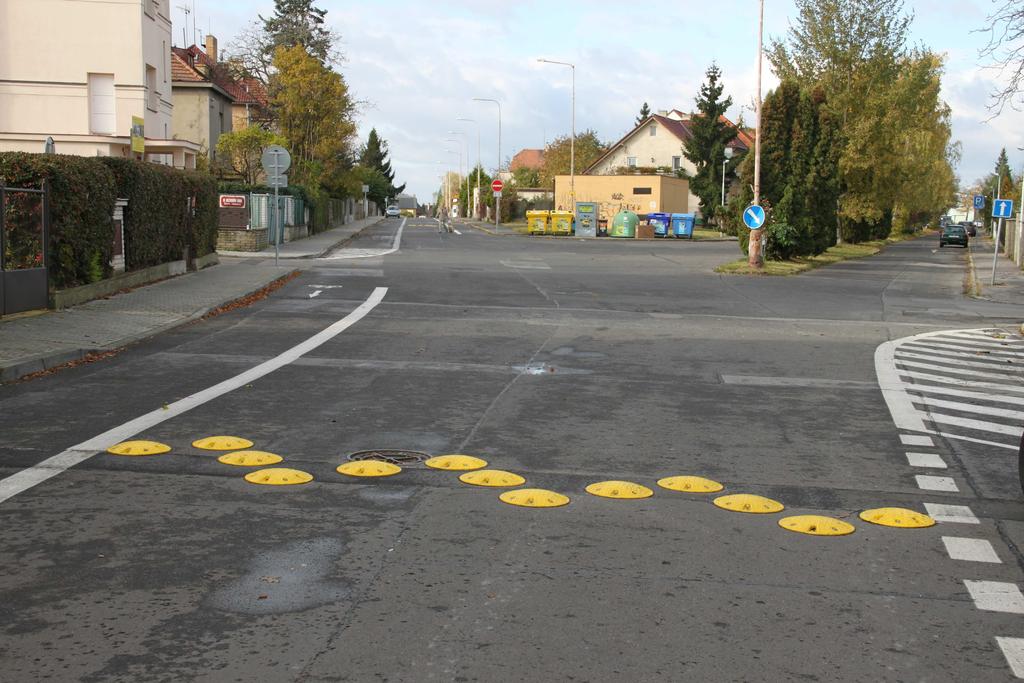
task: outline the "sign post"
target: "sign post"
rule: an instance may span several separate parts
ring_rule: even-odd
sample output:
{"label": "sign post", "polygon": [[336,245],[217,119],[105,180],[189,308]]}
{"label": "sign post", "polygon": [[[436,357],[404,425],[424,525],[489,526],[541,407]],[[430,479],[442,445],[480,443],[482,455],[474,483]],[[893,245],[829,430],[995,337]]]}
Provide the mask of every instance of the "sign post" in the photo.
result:
{"label": "sign post", "polygon": [[275,267],[279,266],[279,245],[282,240],[283,232],[283,221],[281,220],[279,200],[279,188],[287,185],[287,177],[285,173],[291,166],[291,158],[289,152],[283,147],[279,145],[271,145],[265,149],[261,157],[262,165],[268,179],[268,184],[274,187],[274,225]]}
{"label": "sign post", "polygon": [[500,201],[502,192],[504,185],[503,181],[499,178],[495,178],[492,182],[491,186],[495,200],[495,228],[498,228],[500,221]]}
{"label": "sign post", "polygon": [[1013,200],[1003,199],[995,199],[993,203],[992,217],[999,219],[994,237],[994,246],[991,279],[990,284],[995,286],[995,277],[999,247],[999,243],[1005,219],[1012,217],[1013,205]]}

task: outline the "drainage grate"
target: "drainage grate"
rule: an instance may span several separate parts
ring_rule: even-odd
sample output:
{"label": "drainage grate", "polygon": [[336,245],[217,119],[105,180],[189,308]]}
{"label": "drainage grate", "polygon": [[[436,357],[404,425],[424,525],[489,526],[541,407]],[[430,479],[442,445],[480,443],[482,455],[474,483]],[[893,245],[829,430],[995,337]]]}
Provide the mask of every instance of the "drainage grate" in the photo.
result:
{"label": "drainage grate", "polygon": [[410,450],[392,449],[374,449],[355,452],[349,455],[348,460],[353,461],[369,460],[376,461],[385,462],[404,467],[420,465],[425,461],[432,457],[430,454],[422,452]]}

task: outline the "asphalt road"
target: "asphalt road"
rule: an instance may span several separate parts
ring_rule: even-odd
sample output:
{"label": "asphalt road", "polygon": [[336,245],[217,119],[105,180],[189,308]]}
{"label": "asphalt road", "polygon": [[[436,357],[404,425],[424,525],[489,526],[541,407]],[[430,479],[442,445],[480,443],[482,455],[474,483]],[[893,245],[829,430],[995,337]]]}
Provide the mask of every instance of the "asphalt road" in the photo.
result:
{"label": "asphalt road", "polygon": [[[586,241],[437,233],[434,221],[385,221],[351,245],[318,261],[267,300],[163,335],[104,361],[0,389],[0,476],[15,476],[0,511],[0,679],[12,681],[1006,681],[1012,676],[1023,637],[1024,506],[1017,481],[1016,453],[967,425],[930,413],[905,361],[958,371],[964,358],[941,363],[943,343],[900,342],[889,362],[875,357],[880,346],[916,335],[962,329],[983,330],[966,339],[1014,365],[1024,309],[963,298],[964,254],[924,239],[893,246],[880,255],[789,278],[722,277],[710,269],[739,255],[734,243]],[[532,509],[503,504],[498,490],[465,485],[452,473],[413,464],[391,478],[357,479],[334,472],[353,452],[377,448],[471,454],[572,499],[564,508]],[[241,436],[316,479],[302,486],[256,486],[191,443],[202,436]],[[784,503],[781,514],[741,514],[713,506],[715,495],[672,492],[654,483],[670,475],[699,475],[724,483],[725,493],[756,493]],[[867,508],[898,506],[927,511],[944,520],[929,529],[898,529],[863,523],[856,514]],[[822,538],[785,531],[777,521],[788,514],[825,514],[854,524],[852,535]],[[95,436],[136,434],[172,446],[164,456],[122,457],[99,452]],[[653,489],[649,499],[621,500],[591,496],[587,484],[624,479]],[[1016,370],[995,379],[1002,397],[1024,396]],[[880,388],[917,397],[903,414],[887,402]],[[938,457],[955,490],[929,487]],[[1002,399],[1006,416],[985,423],[1015,425],[1015,401]],[[962,383],[979,379],[934,369],[913,368]],[[907,452],[930,455],[927,470]]]}

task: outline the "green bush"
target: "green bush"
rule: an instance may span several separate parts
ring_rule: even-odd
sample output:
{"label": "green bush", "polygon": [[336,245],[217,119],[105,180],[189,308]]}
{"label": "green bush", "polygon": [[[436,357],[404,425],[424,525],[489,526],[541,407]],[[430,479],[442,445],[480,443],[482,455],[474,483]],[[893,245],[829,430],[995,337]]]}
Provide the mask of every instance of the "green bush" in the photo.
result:
{"label": "green bush", "polygon": [[114,236],[112,216],[116,197],[114,177],[108,169],[96,159],[65,155],[50,155],[14,152],[0,154],[0,178],[7,187],[38,187],[44,179],[48,182],[50,191],[49,270],[51,287],[61,289],[85,284],[110,274],[110,260]]}
{"label": "green bush", "polygon": [[124,221],[126,270],[134,270],[182,259],[183,247],[188,246],[192,255],[201,256],[214,251],[217,231],[217,197],[216,182],[211,175],[195,171],[183,171],[155,164],[120,158],[105,157],[100,159],[113,173],[116,180],[118,196],[128,200]]}

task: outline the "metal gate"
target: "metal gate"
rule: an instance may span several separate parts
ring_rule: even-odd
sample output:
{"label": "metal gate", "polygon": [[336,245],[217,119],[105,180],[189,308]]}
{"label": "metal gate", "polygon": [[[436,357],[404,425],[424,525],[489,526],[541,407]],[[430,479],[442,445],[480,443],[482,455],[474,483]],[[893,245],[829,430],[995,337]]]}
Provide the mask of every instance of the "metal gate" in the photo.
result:
{"label": "metal gate", "polygon": [[47,250],[49,227],[49,199],[45,181],[41,189],[0,187],[0,316],[48,307],[48,294]]}

